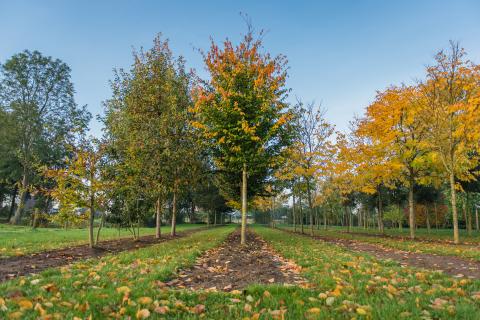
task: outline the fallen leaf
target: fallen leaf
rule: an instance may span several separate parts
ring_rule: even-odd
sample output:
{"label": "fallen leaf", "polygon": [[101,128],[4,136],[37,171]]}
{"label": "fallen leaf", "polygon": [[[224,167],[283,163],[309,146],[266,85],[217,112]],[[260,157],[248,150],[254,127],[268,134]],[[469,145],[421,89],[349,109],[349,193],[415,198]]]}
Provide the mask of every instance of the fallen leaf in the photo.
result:
{"label": "fallen leaf", "polygon": [[153,302],[152,298],[148,297],[141,297],[137,299],[138,304],[147,305]]}
{"label": "fallen leaf", "polygon": [[149,317],[150,315],[150,311],[147,309],[141,309],[137,311],[136,316],[137,319],[145,319]]}

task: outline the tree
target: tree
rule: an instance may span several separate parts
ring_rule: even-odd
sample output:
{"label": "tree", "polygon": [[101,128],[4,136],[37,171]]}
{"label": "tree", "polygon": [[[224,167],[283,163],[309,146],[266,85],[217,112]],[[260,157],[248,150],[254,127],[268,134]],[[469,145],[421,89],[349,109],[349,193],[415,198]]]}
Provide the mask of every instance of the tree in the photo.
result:
{"label": "tree", "polygon": [[242,221],[241,244],[245,243],[247,209],[247,177],[255,177],[261,182],[265,181],[278,164],[274,161],[288,143],[288,121],[290,117],[285,100],[288,92],[285,88],[286,70],[286,59],[282,56],[272,57],[267,53],[262,53],[262,43],[260,39],[256,39],[250,27],[242,42],[236,46],[229,40],[225,40],[222,49],[212,41],[209,52],[202,54],[210,79],[201,83],[194,89],[195,104],[193,110],[196,117],[193,125],[201,131],[212,147],[216,166],[225,171],[237,181],[241,181],[241,195]]}
{"label": "tree", "polygon": [[378,93],[375,101],[367,108],[365,118],[358,130],[360,134],[366,137],[372,141],[372,147],[377,153],[381,153],[386,160],[385,165],[391,168],[388,172],[393,175],[385,178],[391,181],[396,180],[407,186],[409,192],[408,200],[409,208],[410,238],[415,239],[415,233],[414,187],[416,183],[424,182],[429,168],[429,161],[427,143],[425,137],[429,128],[421,118],[422,103],[418,88],[414,86],[403,86],[401,87],[392,87],[383,92]]}
{"label": "tree", "polygon": [[316,179],[320,178],[319,176],[324,175],[326,164],[330,158],[333,146],[331,139],[334,132],[334,127],[327,122],[325,118],[326,110],[312,103],[304,105],[300,100],[295,108],[296,118],[297,122],[295,126],[298,132],[294,145],[292,157],[297,164],[292,170],[304,179],[306,186],[308,204],[309,208],[310,228],[311,235],[313,235],[314,229],[313,218],[314,206],[313,202],[314,198],[313,192],[315,191]]}
{"label": "tree", "polygon": [[1,71],[2,77],[0,83],[0,106],[13,118],[15,140],[12,144],[10,152],[16,155],[22,168],[22,176],[20,184],[20,202],[15,214],[11,219],[11,223],[18,224],[21,219],[27,194],[31,185],[41,166],[49,162],[55,161],[59,162],[65,154],[65,145],[77,133],[86,128],[91,116],[86,110],[85,106],[79,108],[74,100],[74,89],[70,77],[70,68],[61,60],[43,56],[39,51],[26,51],[13,56],[3,64]]}
{"label": "tree", "polygon": [[[189,125],[190,89],[190,75],[185,72],[184,62],[182,58],[175,59],[168,46],[168,41],[162,41],[160,35],[155,38],[153,47],[146,51],[134,52],[134,63],[129,73],[122,70],[117,71],[115,79],[112,83],[113,97],[106,102],[106,114],[105,123],[116,154],[128,166],[120,170],[131,178],[133,189],[141,193],[137,197],[151,199],[155,203],[156,227],[156,238],[160,237],[161,211],[169,197],[172,197],[173,212],[171,234],[175,236],[178,195],[182,186],[186,184],[189,175],[198,164],[197,147],[194,140],[194,129]],[[128,168],[129,174],[124,170]]]}
{"label": "tree", "polygon": [[[89,244],[91,248],[95,246],[98,241],[98,234],[96,242],[94,236],[94,223],[95,213],[97,208],[102,208],[102,204],[105,200],[105,191],[108,185],[103,178],[102,167],[102,161],[103,154],[102,145],[97,141],[94,140],[90,141],[84,140],[77,146],[72,146],[72,157],[67,160],[66,168],[56,169],[50,169],[46,171],[46,176],[55,180],[56,186],[51,192],[52,196],[59,201],[60,206],[59,215],[61,217],[77,219],[81,214],[82,208],[88,208],[89,234]],[[99,233],[102,226],[101,223],[98,232]]]}
{"label": "tree", "polygon": [[449,52],[441,51],[435,57],[436,64],[427,69],[427,80],[420,86],[425,97],[422,113],[424,123],[428,124],[427,138],[433,159],[439,162],[443,172],[448,178],[450,189],[450,197],[454,234],[454,242],[459,244],[458,218],[456,192],[458,187],[458,180],[471,180],[475,179],[470,170],[478,165],[478,153],[473,151],[478,150],[480,117],[480,67],[466,60],[464,50],[459,47],[458,43],[451,42]]}

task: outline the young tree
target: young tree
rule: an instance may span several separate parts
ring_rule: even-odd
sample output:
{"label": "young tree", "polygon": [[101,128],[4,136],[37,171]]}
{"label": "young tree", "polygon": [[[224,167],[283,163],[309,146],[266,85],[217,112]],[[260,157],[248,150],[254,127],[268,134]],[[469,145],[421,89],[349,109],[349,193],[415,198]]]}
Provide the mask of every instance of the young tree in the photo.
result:
{"label": "young tree", "polygon": [[425,138],[428,129],[427,124],[423,122],[420,116],[422,103],[418,88],[404,86],[400,87],[392,87],[383,92],[378,93],[375,101],[367,108],[365,117],[357,131],[372,142],[372,149],[384,154],[385,165],[391,168],[390,172],[395,176],[386,177],[390,180],[397,180],[408,188],[409,192],[408,201],[409,209],[410,238],[415,239],[415,233],[414,187],[416,183],[422,182],[429,171],[429,161],[427,143]]}
{"label": "young tree", "polygon": [[127,165],[130,171],[128,175],[135,181],[135,190],[140,191],[139,197],[152,199],[155,204],[156,226],[156,237],[160,237],[161,210],[170,195],[172,199],[173,212],[171,234],[175,235],[178,196],[181,188],[187,181],[190,173],[197,164],[197,149],[194,139],[194,130],[189,126],[190,86],[190,75],[185,72],[184,62],[182,58],[174,59],[167,42],[157,36],[151,49],[134,53],[134,63],[129,73],[119,70],[112,84],[114,95],[106,104],[106,116],[105,121],[108,134],[117,154]]}
{"label": "young tree", "polygon": [[0,90],[0,106],[13,118],[15,139],[10,152],[18,156],[18,161],[22,167],[22,177],[20,183],[20,202],[14,216],[9,220],[14,224],[20,223],[29,189],[41,166],[55,159],[60,163],[66,151],[64,146],[77,133],[86,127],[91,117],[85,107],[78,107],[74,100],[74,89],[70,79],[70,67],[60,60],[44,56],[38,51],[31,52],[27,50],[13,56],[3,64],[1,69]]}
{"label": "young tree", "polygon": [[235,46],[230,40],[226,40],[221,48],[212,41],[210,49],[203,57],[210,79],[195,87],[195,105],[193,109],[196,116],[194,124],[211,143],[216,165],[234,176],[237,181],[241,181],[241,197],[242,219],[241,244],[245,243],[247,209],[247,176],[256,176],[259,181],[265,180],[276,165],[274,160],[282,151],[288,140],[288,121],[290,117],[285,100],[287,93],[285,88],[286,70],[286,59],[282,56],[272,57],[267,53],[262,53],[262,41],[255,38],[251,28],[241,43]]}
{"label": "young tree", "polygon": [[[46,171],[46,176],[55,180],[56,186],[51,192],[52,196],[59,201],[60,207],[59,215],[63,216],[77,218],[80,214],[80,210],[84,208],[88,208],[89,234],[89,243],[90,247],[94,247],[96,243],[94,236],[94,221],[96,209],[101,208],[104,201],[104,196],[107,185],[102,176],[102,162],[103,152],[101,144],[97,141],[88,141],[84,140],[77,146],[72,146],[72,157],[67,160],[66,168],[58,169],[50,169]],[[98,231],[100,233],[101,224]]]}
{"label": "young tree", "polygon": [[427,138],[433,159],[439,162],[443,172],[448,178],[450,189],[451,203],[454,234],[454,242],[459,244],[458,218],[456,192],[458,187],[457,180],[475,180],[471,170],[478,165],[478,145],[480,138],[480,132],[478,128],[480,124],[480,67],[466,60],[464,50],[459,47],[458,43],[451,42],[450,52],[441,51],[435,56],[436,64],[427,69],[427,80],[420,86],[426,99],[422,109],[423,122],[428,125]]}
{"label": "young tree", "polygon": [[326,165],[331,155],[333,146],[331,139],[334,132],[334,127],[327,122],[325,118],[326,110],[312,103],[304,105],[300,100],[295,108],[296,118],[297,122],[295,126],[298,132],[294,145],[292,158],[294,159],[297,165],[290,169],[305,180],[308,204],[309,208],[310,232],[312,236],[314,232],[313,216],[314,214],[314,194],[317,179],[325,173]]}

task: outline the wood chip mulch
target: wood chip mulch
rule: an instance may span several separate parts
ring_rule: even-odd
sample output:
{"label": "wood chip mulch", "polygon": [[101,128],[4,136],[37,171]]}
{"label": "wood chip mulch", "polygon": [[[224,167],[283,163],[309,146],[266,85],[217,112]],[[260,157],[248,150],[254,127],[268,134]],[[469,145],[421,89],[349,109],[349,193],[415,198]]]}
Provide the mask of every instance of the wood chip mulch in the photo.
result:
{"label": "wood chip mulch", "polygon": [[263,239],[251,231],[247,231],[247,245],[240,246],[240,234],[238,230],[229,235],[222,245],[206,252],[198,258],[194,266],[188,269],[180,270],[177,274],[177,278],[170,280],[165,286],[178,289],[205,290],[210,291],[227,291],[240,290],[251,284],[270,284],[295,285],[306,288],[311,286],[300,274],[301,267],[277,254]]}

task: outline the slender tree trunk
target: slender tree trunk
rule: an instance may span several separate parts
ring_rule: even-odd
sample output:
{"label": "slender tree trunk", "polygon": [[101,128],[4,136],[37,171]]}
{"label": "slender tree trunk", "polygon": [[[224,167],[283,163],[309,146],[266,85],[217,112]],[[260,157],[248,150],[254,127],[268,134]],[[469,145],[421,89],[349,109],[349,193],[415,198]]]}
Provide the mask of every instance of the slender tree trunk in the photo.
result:
{"label": "slender tree trunk", "polygon": [[307,194],[309,206],[309,211],[310,229],[310,233],[312,237],[314,235],[313,216],[313,206],[311,192],[310,179],[307,179]]}
{"label": "slender tree trunk", "polygon": [[472,218],[470,208],[470,203],[469,194],[467,191],[466,196],[466,204],[467,226],[467,230],[469,237],[472,233]]}
{"label": "slender tree trunk", "polygon": [[98,245],[99,241],[100,233],[104,225],[105,221],[105,212],[102,212],[102,215],[100,224],[98,229],[97,230],[96,238],[95,243],[95,245]]}
{"label": "slender tree trunk", "polygon": [[218,212],[214,211],[214,226],[218,225],[217,224],[217,213]]}
{"label": "slender tree trunk", "polygon": [[410,179],[409,188],[408,198],[409,212],[409,223],[410,237],[411,239],[415,239],[415,220],[414,199],[414,184],[413,179]]}
{"label": "slender tree trunk", "polygon": [[91,194],[90,195],[90,203],[89,208],[90,212],[89,223],[89,244],[90,248],[93,248],[95,244],[94,241],[94,220],[95,216],[94,201],[94,197],[93,193]]}
{"label": "slender tree trunk", "polygon": [[378,223],[379,231],[382,233],[384,233],[383,214],[383,201],[382,201],[380,189],[378,191]]}
{"label": "slender tree trunk", "polygon": [[479,231],[480,228],[479,221],[478,209],[479,208],[475,207],[475,215],[476,227],[476,231]]}
{"label": "slender tree trunk", "polygon": [[431,229],[429,215],[429,211],[427,206],[425,206],[426,221],[427,227],[427,232],[430,233],[430,227]]}
{"label": "slender tree trunk", "polygon": [[327,230],[327,210],[323,210],[324,230]]}
{"label": "slender tree trunk", "polygon": [[155,238],[159,239],[161,236],[161,202],[160,197],[158,197],[156,203],[156,227]]}
{"label": "slender tree trunk", "polygon": [[303,213],[302,198],[300,194],[299,197],[300,213],[301,232],[303,234],[304,232],[304,218]]}
{"label": "slender tree trunk", "polygon": [[177,205],[177,194],[176,185],[174,188],[172,204],[172,212],[171,231],[171,236],[175,236],[176,234],[176,223]]}
{"label": "slender tree trunk", "polygon": [[9,222],[14,213],[15,207],[15,203],[18,191],[18,187],[16,183],[15,185],[11,195],[11,202],[9,212],[8,220]]}
{"label": "slender tree trunk", "polygon": [[454,242],[455,244],[459,244],[459,238],[458,219],[458,215],[456,199],[455,180],[454,172],[452,171],[451,170],[450,177],[450,182],[451,196],[452,216],[453,228],[454,238]]}
{"label": "slender tree trunk", "polygon": [[347,220],[346,222],[347,228],[347,233],[350,233],[350,223],[349,218],[350,218],[348,213],[348,209],[346,205],[344,205],[344,213]]}
{"label": "slender tree trunk", "polygon": [[[293,223],[293,227],[295,233],[296,231],[296,218],[295,201],[295,195],[292,191],[292,200],[293,198],[292,207]],[[477,229],[478,231],[478,228]]]}
{"label": "slender tree trunk", "polygon": [[38,223],[39,209],[37,208],[35,208],[33,213],[32,228],[35,229],[38,227]]}
{"label": "slender tree trunk", "polygon": [[434,204],[435,220],[436,229],[438,229],[438,213],[437,204],[435,200]]}
{"label": "slender tree trunk", "polygon": [[28,181],[27,174],[25,171],[22,180],[22,184],[20,192],[20,201],[18,206],[13,217],[10,219],[10,223],[13,224],[18,225],[21,221],[21,217],[23,213],[27,196],[28,190]]}
{"label": "slender tree trunk", "polygon": [[243,164],[242,177],[241,199],[242,208],[241,206],[242,213],[241,221],[241,245],[244,245],[246,242],[246,235],[247,213],[247,168],[246,163]]}

